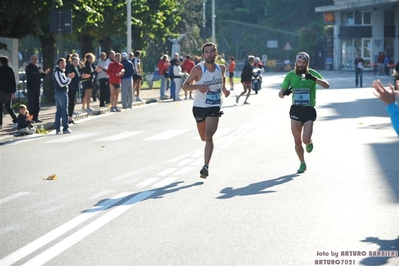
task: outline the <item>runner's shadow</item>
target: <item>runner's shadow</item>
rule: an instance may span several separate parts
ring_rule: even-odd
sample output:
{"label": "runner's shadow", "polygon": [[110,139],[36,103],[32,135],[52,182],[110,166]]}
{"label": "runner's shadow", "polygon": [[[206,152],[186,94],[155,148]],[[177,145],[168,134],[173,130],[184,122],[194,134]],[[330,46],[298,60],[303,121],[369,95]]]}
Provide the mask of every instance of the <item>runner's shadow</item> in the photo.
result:
{"label": "runner's shadow", "polygon": [[[377,237],[368,237],[365,239],[360,241],[362,242],[366,242],[376,244],[380,246],[381,247],[377,250],[380,251],[389,251],[393,252],[397,251],[395,256],[398,256],[399,250],[399,235],[397,239],[390,240],[386,240],[380,239]],[[370,256],[366,258],[365,258],[359,262],[363,265],[383,265],[387,264],[389,259],[394,256],[388,257],[377,256],[373,257],[374,256]],[[375,251],[370,251],[373,252]]]}
{"label": "runner's shadow", "polygon": [[[112,199],[109,198],[100,200],[94,207],[87,210],[81,211],[84,213],[89,213],[107,210],[122,205],[126,205],[126,202],[144,192],[154,191],[154,193],[140,201],[144,201],[150,199],[159,199],[164,197],[162,196],[172,193],[177,192],[180,190],[198,186],[203,184],[203,182],[197,182],[183,186],[177,186],[181,183],[184,183],[184,181],[180,181],[178,182],[174,182],[168,185],[158,188],[150,190],[142,191],[132,194],[118,198]],[[105,202],[106,206],[103,206]]]}
{"label": "runner's shadow", "polygon": [[246,196],[259,194],[263,194],[275,192],[276,191],[265,191],[266,189],[292,181],[294,177],[299,176],[298,174],[290,174],[292,175],[288,175],[280,177],[275,179],[262,181],[257,183],[249,184],[248,186],[240,188],[233,189],[232,187],[227,187],[221,190],[221,196],[217,197],[217,199],[225,199],[232,198],[236,196]]}

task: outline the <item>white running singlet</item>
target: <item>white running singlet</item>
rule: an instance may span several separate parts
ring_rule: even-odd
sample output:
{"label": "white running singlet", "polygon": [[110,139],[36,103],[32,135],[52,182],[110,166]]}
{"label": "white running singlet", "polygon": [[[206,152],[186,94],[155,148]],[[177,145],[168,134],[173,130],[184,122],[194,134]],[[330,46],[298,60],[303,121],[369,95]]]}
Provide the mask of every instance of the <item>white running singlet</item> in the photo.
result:
{"label": "white running singlet", "polygon": [[211,72],[205,67],[204,62],[198,64],[202,71],[202,76],[200,80],[194,84],[201,84],[205,85],[209,87],[209,89],[206,93],[202,93],[198,90],[194,90],[194,101],[193,106],[198,107],[220,107],[222,104],[222,96],[221,91],[223,82],[223,78],[220,65],[215,62],[215,68],[214,72]]}

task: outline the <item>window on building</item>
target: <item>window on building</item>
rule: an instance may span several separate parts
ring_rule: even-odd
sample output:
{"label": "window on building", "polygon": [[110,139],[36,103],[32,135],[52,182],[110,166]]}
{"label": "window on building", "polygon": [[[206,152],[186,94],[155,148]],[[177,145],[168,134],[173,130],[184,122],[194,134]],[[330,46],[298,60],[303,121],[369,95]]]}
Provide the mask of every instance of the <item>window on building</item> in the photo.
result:
{"label": "window on building", "polygon": [[341,18],[341,24],[344,26],[365,25],[371,25],[371,12],[362,12],[357,11],[353,12],[346,12],[342,13]]}
{"label": "window on building", "polygon": [[385,11],[384,14],[384,25],[395,25],[395,16],[394,11]]}

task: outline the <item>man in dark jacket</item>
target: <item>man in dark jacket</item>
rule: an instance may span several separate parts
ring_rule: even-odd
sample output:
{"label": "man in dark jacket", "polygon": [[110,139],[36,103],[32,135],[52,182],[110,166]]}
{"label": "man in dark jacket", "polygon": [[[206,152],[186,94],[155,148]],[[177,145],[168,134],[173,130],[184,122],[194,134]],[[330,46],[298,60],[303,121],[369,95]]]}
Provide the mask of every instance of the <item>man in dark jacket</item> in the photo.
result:
{"label": "man in dark jacket", "polygon": [[9,65],[9,61],[7,57],[5,56],[1,56],[0,59],[0,91],[8,95],[10,95],[10,98],[4,103],[0,103],[0,129],[2,128],[3,104],[10,115],[12,118],[14,124],[12,128],[16,129],[18,125],[17,120],[17,118],[12,108],[11,107],[11,102],[14,97],[15,97],[16,87],[16,82],[14,70]]}
{"label": "man in dark jacket", "polygon": [[28,95],[28,109],[33,116],[33,122],[42,122],[38,117],[40,109],[40,93],[41,79],[46,77],[50,70],[48,67],[43,73],[42,67],[37,65],[38,59],[37,55],[33,54],[30,58],[30,64],[26,68],[27,87]]}

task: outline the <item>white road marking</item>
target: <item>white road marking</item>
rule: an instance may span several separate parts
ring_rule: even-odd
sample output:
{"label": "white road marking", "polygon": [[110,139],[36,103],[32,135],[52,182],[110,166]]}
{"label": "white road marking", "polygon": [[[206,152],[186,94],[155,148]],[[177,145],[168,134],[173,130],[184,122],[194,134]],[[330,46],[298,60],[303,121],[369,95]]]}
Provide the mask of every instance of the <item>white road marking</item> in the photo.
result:
{"label": "white road marking", "polygon": [[131,172],[123,174],[122,174],[111,179],[109,180],[115,181],[119,181],[123,179],[131,177],[136,174],[140,173],[140,172],[149,170],[153,168],[157,167],[157,164],[153,164],[149,166],[141,169],[135,170]]}
{"label": "white road marking", "polygon": [[90,199],[94,199],[102,197],[109,194],[113,192],[113,190],[107,190],[100,192],[96,194],[89,198]]}
{"label": "white road marking", "polygon": [[175,180],[178,178],[176,177],[169,177],[171,178],[166,178],[159,182],[153,185],[153,187],[159,188],[162,187],[169,185]]}
{"label": "white road marking", "polygon": [[[215,138],[219,138],[227,134],[236,129],[237,128],[226,128],[220,127],[220,129],[219,127],[213,137]],[[198,140],[201,138],[199,136],[195,136],[195,137],[192,138]]]}
{"label": "white road marking", "polygon": [[133,136],[141,134],[145,132],[146,131],[128,131],[126,132],[122,132],[118,134],[102,138],[94,140],[94,141],[98,142],[103,141],[116,141]]}
{"label": "white road marking", "polygon": [[166,169],[163,171],[157,174],[157,175],[161,176],[165,176],[177,170],[177,168],[169,168],[167,169]]}
{"label": "white road marking", "polygon": [[58,135],[52,138],[54,139],[46,142],[44,143],[63,143],[70,142],[81,139],[86,138],[99,134],[100,133],[77,133],[79,134],[74,134],[66,136]]}
{"label": "white road marking", "polygon": [[184,175],[191,171],[193,168],[194,167],[186,167],[179,170],[179,171],[174,173],[174,175]]}
{"label": "white road marking", "polygon": [[20,192],[16,193],[7,197],[6,197],[2,199],[0,199],[0,204],[3,204],[12,200],[20,197],[30,193],[31,192]]}
{"label": "white road marking", "polygon": [[78,231],[48,249],[24,264],[22,265],[42,265],[60,254],[80,241],[124,213],[134,206],[138,202],[142,201],[154,193],[156,191],[146,191],[139,194],[120,205],[114,208],[103,216],[92,222]]}
{"label": "white road marking", "polygon": [[4,266],[11,265],[32,253],[69,231],[81,224],[87,220],[100,213],[104,210],[122,200],[132,193],[126,192],[125,193],[121,193],[101,203],[101,205],[95,206],[76,217],[53,230],[23,247],[8,255],[0,260],[0,265]]}
{"label": "white road marking", "polygon": [[23,139],[17,139],[7,143],[3,144],[3,146],[12,145],[16,145],[32,141],[36,140],[43,137],[45,135],[39,134],[34,134],[32,135],[24,136]]}
{"label": "white road marking", "polygon": [[140,183],[135,186],[137,187],[141,187],[141,188],[146,186],[150,184],[159,180],[161,178],[149,178]]}
{"label": "white road marking", "polygon": [[144,139],[145,140],[167,140],[180,135],[191,130],[192,129],[176,129],[172,130],[168,130],[164,132],[148,138]]}
{"label": "white road marking", "polygon": [[177,162],[177,166],[183,166],[188,164],[192,162],[194,159],[185,159],[183,160],[178,163]]}

